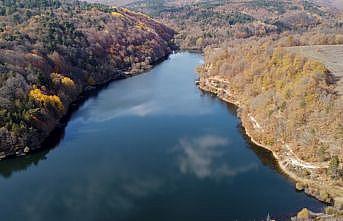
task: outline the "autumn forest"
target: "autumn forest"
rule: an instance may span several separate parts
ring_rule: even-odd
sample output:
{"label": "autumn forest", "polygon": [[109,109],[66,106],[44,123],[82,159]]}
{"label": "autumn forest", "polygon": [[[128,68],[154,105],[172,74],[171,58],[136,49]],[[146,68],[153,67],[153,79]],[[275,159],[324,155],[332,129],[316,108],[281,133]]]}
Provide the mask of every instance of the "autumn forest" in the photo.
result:
{"label": "autumn forest", "polygon": [[[80,100],[109,82],[134,76],[149,70],[175,52],[186,51],[203,55],[205,61],[196,68],[198,78],[194,84],[204,93],[236,106],[239,119],[239,126],[254,144],[270,152],[277,163],[277,168],[290,178],[298,191],[302,191],[324,203],[326,207],[319,213],[313,213],[306,209],[295,215],[292,220],[342,220],[343,210],[343,12],[339,1],[310,0],[135,0],[128,1],[100,0],[78,1],[74,0],[0,0],[0,159],[24,156],[36,152],[54,129],[65,126],[60,123],[69,112],[72,105],[77,106]],[[179,85],[172,85],[177,90]]]}

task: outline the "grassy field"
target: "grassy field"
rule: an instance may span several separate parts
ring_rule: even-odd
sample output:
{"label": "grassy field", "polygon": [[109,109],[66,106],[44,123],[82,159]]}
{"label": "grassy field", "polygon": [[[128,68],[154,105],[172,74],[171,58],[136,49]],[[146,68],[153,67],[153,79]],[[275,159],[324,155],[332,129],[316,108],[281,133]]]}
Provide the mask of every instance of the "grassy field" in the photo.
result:
{"label": "grassy field", "polygon": [[304,56],[310,58],[317,60],[326,65],[326,66],[332,73],[336,78],[337,80],[337,86],[336,88],[339,95],[343,95],[343,45],[318,45],[314,46],[300,46],[287,48],[292,52],[299,53]]}
{"label": "grassy field", "polygon": [[100,3],[109,5],[120,6],[124,6],[131,3],[136,2],[138,1],[136,0],[86,0],[87,2],[94,3]]}
{"label": "grassy field", "polygon": [[343,1],[341,0],[320,0],[318,1],[328,5],[335,7],[342,10],[343,8]]}

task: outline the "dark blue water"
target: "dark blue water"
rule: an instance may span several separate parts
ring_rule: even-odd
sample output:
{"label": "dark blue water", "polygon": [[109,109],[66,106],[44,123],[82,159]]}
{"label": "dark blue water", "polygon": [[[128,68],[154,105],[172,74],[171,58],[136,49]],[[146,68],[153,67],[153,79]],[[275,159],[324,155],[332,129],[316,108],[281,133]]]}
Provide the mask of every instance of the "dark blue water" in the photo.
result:
{"label": "dark blue water", "polygon": [[286,217],[295,213],[301,208],[306,207],[318,210],[323,205],[301,192],[296,192],[291,182],[284,176],[280,174],[271,155],[262,149],[251,144],[243,132],[235,112],[235,108],[199,91],[193,83],[196,78],[195,67],[202,62],[202,55],[186,53],[180,53],[174,55],[147,73],[128,79],[114,82],[82,104],[72,116],[64,131],[57,131],[56,136],[52,136],[48,143],[60,142],[55,147],[23,158],[5,160],[0,162],[0,208],[1,220],[88,220],[145,221],[260,220],[270,214],[274,217]]}

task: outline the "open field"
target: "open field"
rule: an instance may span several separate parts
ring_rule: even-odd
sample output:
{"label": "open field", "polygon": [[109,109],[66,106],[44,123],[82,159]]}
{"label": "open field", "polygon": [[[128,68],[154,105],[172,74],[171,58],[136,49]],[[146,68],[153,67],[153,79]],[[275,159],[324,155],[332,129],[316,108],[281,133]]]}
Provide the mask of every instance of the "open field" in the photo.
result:
{"label": "open field", "polygon": [[300,46],[287,48],[292,52],[299,53],[304,56],[310,58],[317,60],[322,63],[326,65],[326,66],[332,73],[336,78],[337,80],[337,86],[336,88],[339,95],[343,95],[343,45],[317,45],[313,46]]}
{"label": "open field", "polygon": [[98,3],[110,5],[119,6],[124,6],[131,3],[136,2],[138,1],[135,0],[86,0],[87,2],[94,3]]}
{"label": "open field", "polygon": [[342,11],[343,7],[343,1],[341,0],[319,0],[319,2],[323,3],[330,6],[335,7],[338,9],[341,9]]}

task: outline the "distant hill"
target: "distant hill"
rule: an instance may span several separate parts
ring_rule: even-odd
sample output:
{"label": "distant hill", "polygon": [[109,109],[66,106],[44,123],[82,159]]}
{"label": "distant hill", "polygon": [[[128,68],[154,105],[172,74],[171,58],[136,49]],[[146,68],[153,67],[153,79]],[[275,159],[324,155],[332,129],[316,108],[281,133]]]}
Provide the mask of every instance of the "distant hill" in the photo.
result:
{"label": "distant hill", "polygon": [[197,3],[202,2],[207,2],[203,0],[86,0],[87,2],[96,3],[100,3],[109,5],[120,6],[127,6],[133,4],[138,4],[142,3],[152,5],[159,5],[180,6],[184,5]]}
{"label": "distant hill", "polygon": [[175,0],[155,1],[143,0],[130,3],[126,6],[135,11],[140,11],[156,18],[163,23],[168,25],[178,31],[177,41],[183,49],[201,50],[208,46],[216,46],[225,41],[232,39],[245,39],[251,37],[259,37],[288,32],[302,32],[322,24],[326,28],[330,27],[330,20],[334,19],[333,10],[322,5],[316,4],[315,0],[311,1],[283,0],[276,1],[270,0],[209,0],[205,1],[201,0]]}

